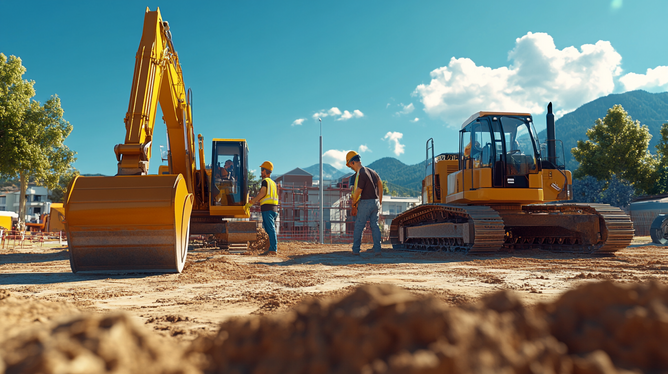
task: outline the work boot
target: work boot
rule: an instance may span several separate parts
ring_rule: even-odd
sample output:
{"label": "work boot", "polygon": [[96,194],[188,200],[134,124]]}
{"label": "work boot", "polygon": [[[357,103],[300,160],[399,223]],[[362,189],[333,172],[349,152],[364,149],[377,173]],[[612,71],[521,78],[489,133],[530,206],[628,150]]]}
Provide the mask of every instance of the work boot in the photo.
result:
{"label": "work boot", "polygon": [[277,251],[274,251],[268,250],[260,254],[260,256],[275,256],[277,255]]}

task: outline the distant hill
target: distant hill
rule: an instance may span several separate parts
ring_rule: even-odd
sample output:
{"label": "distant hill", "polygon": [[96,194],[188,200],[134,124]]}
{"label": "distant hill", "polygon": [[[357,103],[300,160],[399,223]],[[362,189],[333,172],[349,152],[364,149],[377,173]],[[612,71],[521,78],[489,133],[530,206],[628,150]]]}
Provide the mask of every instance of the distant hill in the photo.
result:
{"label": "distant hill", "polygon": [[368,165],[371,169],[375,170],[383,180],[388,182],[388,188],[395,191],[400,194],[407,194],[411,196],[419,196],[421,193],[422,185],[421,183],[424,177],[424,162],[413,165],[407,165],[394,158],[386,157],[375,161]]}
{"label": "distant hill", "polygon": [[[326,180],[335,180],[344,176],[348,173],[342,171],[338,169],[327,163],[323,163],[323,173]],[[319,180],[319,164],[315,164],[313,165],[302,169],[308,172],[313,175],[313,180]]]}
{"label": "distant hill", "polygon": [[[556,121],[556,138],[563,142],[566,165],[569,170],[573,171],[579,166],[569,151],[576,146],[578,140],[587,140],[586,131],[595,125],[596,119],[603,118],[607,115],[607,110],[620,103],[634,121],[637,120],[648,127],[653,137],[650,142],[649,151],[655,154],[657,145],[660,138],[660,129],[662,124],[668,122],[668,92],[654,94],[640,90],[617,94],[613,94],[599,98],[583,105],[574,111],[565,115]],[[540,141],[545,143],[545,130],[539,134]]]}

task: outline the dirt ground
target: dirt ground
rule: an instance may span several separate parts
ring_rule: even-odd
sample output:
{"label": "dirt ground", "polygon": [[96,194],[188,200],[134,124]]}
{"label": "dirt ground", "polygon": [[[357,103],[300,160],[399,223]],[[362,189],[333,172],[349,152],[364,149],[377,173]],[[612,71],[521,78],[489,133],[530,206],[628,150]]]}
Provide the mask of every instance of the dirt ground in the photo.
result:
{"label": "dirt ground", "polygon": [[185,270],[180,274],[73,274],[70,270],[67,248],[56,243],[46,243],[11,249],[0,249],[0,292],[45,303],[50,306],[16,316],[14,327],[43,323],[65,313],[124,311],[162,337],[184,346],[199,336],[214,335],[221,323],[235,316],[268,315],[286,311],[304,299],[347,295],[362,284],[393,284],[419,297],[432,296],[454,307],[469,304],[499,290],[516,290],[523,303],[531,307],[541,302],[551,302],[568,290],[583,283],[602,280],[631,283],[653,280],[665,284],[668,271],[668,247],[654,246],[649,237],[636,237],[631,246],[610,257],[600,257],[533,250],[482,256],[447,253],[421,253],[393,251],[389,245],[384,245],[382,256],[365,253],[360,256],[352,256],[349,245],[324,245],[296,242],[279,242],[279,256],[263,257],[255,253],[232,254],[217,250],[197,250],[189,252]]}

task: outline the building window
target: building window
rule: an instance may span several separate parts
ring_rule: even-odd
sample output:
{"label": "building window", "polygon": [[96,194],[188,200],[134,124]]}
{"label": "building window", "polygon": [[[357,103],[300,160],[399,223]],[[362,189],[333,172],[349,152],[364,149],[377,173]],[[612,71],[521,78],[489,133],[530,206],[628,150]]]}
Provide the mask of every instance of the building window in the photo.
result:
{"label": "building window", "polygon": [[34,208],[33,209],[33,214],[41,214],[41,207],[36,207]]}
{"label": "building window", "polygon": [[43,199],[41,199],[41,195],[33,195],[33,202],[39,202]]}
{"label": "building window", "polygon": [[0,204],[5,205],[6,205],[6,196],[0,196]]}
{"label": "building window", "polygon": [[294,217],[295,221],[300,221],[300,210],[295,210],[294,213]]}

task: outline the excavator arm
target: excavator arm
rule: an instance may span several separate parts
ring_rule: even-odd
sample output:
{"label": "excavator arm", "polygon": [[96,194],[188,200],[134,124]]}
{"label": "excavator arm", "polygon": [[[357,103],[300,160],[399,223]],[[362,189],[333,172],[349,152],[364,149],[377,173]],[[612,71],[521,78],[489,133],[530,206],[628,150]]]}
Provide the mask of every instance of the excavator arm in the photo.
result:
{"label": "excavator arm", "polygon": [[168,135],[170,154],[169,160],[170,174],[182,174],[188,187],[188,191],[193,192],[193,175],[195,171],[195,145],[190,98],[186,90],[178,55],[174,48],[168,23],[162,20],[159,9],[153,12],[146,9],[143,33],[137,53],[128,110],[124,120],[126,131],[125,142],[114,147],[118,163],[118,175],[148,175],[150,155],[158,103],[161,108]]}

